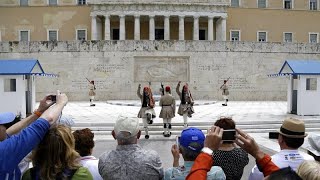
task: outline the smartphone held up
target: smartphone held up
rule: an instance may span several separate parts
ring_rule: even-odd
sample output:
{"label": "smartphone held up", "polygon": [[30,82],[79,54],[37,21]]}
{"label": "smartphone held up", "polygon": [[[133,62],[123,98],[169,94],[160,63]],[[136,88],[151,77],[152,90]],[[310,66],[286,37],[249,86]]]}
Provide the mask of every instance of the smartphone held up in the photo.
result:
{"label": "smartphone held up", "polygon": [[230,129],[226,130],[223,130],[222,142],[223,141],[234,141],[236,137],[235,138],[236,132],[236,130],[234,129]]}

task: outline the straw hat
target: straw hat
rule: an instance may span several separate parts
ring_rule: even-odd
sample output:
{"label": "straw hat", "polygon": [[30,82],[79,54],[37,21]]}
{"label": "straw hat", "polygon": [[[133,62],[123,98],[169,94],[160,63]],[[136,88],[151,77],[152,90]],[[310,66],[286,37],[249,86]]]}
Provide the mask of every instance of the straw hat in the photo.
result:
{"label": "straw hat", "polygon": [[291,118],[287,118],[289,119],[285,119],[280,128],[279,133],[284,136],[291,138],[303,138],[307,136],[307,133],[305,133],[305,125],[303,121],[297,119]]}

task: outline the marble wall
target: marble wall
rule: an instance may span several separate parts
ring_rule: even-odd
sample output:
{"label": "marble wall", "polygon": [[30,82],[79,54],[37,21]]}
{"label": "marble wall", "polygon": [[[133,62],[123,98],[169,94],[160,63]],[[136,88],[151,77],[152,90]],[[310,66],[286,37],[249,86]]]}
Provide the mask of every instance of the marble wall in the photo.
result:
{"label": "marble wall", "polygon": [[[156,95],[159,90],[161,82],[174,88],[179,80],[188,84],[195,99],[215,100],[222,99],[219,88],[222,84],[224,79],[230,78],[228,83],[230,87],[230,100],[286,100],[287,81],[286,77],[270,78],[266,75],[277,73],[286,59],[292,59],[320,59],[320,44],[286,43],[229,42],[205,41],[88,41],[38,42],[0,42],[0,59],[38,59],[46,72],[58,74],[58,78],[37,77],[37,100],[46,94],[59,89],[69,95],[70,100],[88,100],[88,84],[86,79],[95,80],[97,91],[96,100],[125,99],[137,99],[136,90],[139,84],[146,86],[151,81],[151,87]],[[177,96],[173,90],[173,96]]]}

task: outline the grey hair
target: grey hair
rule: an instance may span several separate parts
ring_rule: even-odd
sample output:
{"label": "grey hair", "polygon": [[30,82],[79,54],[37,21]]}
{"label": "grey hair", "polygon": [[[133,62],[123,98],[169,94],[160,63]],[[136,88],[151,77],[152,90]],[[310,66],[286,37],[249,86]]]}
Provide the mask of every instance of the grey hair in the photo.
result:
{"label": "grey hair", "polygon": [[130,133],[126,132],[120,132],[116,134],[116,139],[117,137],[118,142],[124,145],[134,144],[135,143],[137,138],[137,134],[132,136],[131,135]]}
{"label": "grey hair", "polygon": [[198,152],[190,150],[189,149],[182,146],[179,146],[181,153],[185,161],[195,161],[195,160],[200,153],[201,151]]}

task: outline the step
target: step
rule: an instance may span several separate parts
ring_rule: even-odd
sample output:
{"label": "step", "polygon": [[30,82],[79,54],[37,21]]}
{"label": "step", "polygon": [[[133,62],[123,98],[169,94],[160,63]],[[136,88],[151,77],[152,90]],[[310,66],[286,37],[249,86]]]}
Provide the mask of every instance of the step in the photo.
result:
{"label": "step", "polygon": [[[249,121],[251,120],[248,120],[244,121],[240,121],[236,122],[238,126],[239,125],[253,125],[266,124],[277,124],[281,125],[282,124],[282,120],[261,120],[259,121],[255,120]],[[78,127],[82,127],[101,126],[114,126],[114,122],[96,122],[98,123],[92,122],[79,122],[74,124],[74,126]],[[208,126],[212,125],[215,121],[215,120],[213,121],[192,121],[188,123],[192,126],[200,126],[204,125]],[[306,125],[313,123],[319,123],[320,125],[320,119],[303,119]],[[151,125],[162,125],[162,123],[161,123],[156,122]],[[181,124],[183,123],[174,123],[174,119],[172,124],[182,125]],[[139,124],[142,126],[142,123]]]}
{"label": "step", "polygon": [[[264,133],[275,132],[279,129],[271,129],[267,128],[269,129],[241,129],[248,133]],[[109,131],[94,131],[92,132],[96,135],[111,135],[112,130],[107,130]],[[149,134],[156,135],[162,135],[163,129],[153,130],[149,129]],[[311,132],[319,132],[319,128],[308,128],[307,127],[306,132],[310,133]],[[172,129],[171,132],[176,135],[180,135],[182,130],[174,129]],[[205,134],[207,133],[207,129],[202,129],[203,133]],[[145,132],[143,129],[141,130],[142,134],[145,134]]]}

